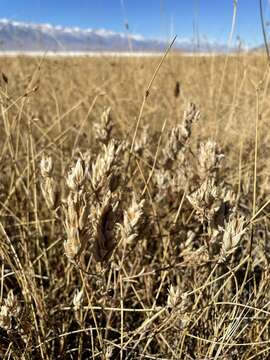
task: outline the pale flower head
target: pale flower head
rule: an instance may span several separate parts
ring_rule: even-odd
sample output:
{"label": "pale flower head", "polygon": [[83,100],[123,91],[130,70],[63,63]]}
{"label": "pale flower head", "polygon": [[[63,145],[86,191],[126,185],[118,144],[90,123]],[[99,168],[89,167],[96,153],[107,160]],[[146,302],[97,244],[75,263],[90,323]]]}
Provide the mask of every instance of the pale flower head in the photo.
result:
{"label": "pale flower head", "polygon": [[169,287],[168,291],[167,306],[172,309],[177,307],[177,306],[181,300],[181,298],[180,289],[177,287],[172,286],[174,285],[170,285],[170,289]]}
{"label": "pale flower head", "polygon": [[71,169],[67,176],[67,184],[70,189],[74,191],[78,191],[78,189],[82,186],[84,182],[86,177],[86,173],[84,164],[83,160],[79,158],[77,161],[76,165]]}
{"label": "pale flower head", "polygon": [[241,239],[246,232],[247,228],[246,230],[244,220],[242,217],[236,218],[238,217],[233,217],[226,223],[225,224],[225,228],[223,229],[224,233],[223,232],[222,248],[221,253],[224,258],[225,258],[234,252],[239,245]]}
{"label": "pale flower head", "polygon": [[73,299],[74,310],[77,311],[78,311],[81,306],[83,302],[83,293],[84,293],[83,289],[80,290],[80,292],[77,288],[74,296]]}

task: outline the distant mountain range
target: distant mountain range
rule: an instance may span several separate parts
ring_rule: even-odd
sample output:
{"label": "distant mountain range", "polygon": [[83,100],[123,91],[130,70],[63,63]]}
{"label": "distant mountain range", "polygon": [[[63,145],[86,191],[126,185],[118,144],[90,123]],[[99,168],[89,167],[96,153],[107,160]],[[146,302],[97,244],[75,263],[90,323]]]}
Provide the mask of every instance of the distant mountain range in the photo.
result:
{"label": "distant mountain range", "polygon": [[[102,29],[100,30],[73,28],[58,26],[53,26],[49,24],[36,24],[13,21],[5,19],[0,19],[0,52],[6,51],[25,52],[45,51],[56,52],[100,52],[104,51],[115,52],[127,51],[154,52],[160,52],[165,50],[168,45],[167,42],[155,39],[151,39],[145,38],[139,35],[129,35]],[[200,42],[199,47],[194,41],[187,39],[178,39],[174,45],[174,49],[185,52],[228,52],[229,50],[226,46],[216,43]]]}

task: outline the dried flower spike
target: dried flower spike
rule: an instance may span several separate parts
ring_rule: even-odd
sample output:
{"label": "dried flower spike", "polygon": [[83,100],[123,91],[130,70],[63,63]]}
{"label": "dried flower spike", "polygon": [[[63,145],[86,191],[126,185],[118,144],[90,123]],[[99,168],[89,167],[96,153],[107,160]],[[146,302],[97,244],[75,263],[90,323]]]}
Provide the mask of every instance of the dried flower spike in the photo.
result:
{"label": "dried flower spike", "polygon": [[83,160],[79,158],[77,161],[76,165],[71,169],[67,177],[67,184],[71,191],[78,191],[82,186],[83,185],[86,178],[86,174],[84,161]]}
{"label": "dried flower spike", "polygon": [[97,140],[106,145],[109,143],[111,136],[111,132],[113,128],[113,124],[111,116],[111,109],[110,107],[105,110],[104,111],[101,116],[101,121],[97,123],[96,122],[94,126],[95,128],[95,135]]}
{"label": "dried flower spike", "polygon": [[83,296],[84,292],[83,288],[79,291],[77,288],[76,290],[73,298],[73,302],[74,310],[77,311],[79,310],[83,302]]}
{"label": "dried flower spike", "polygon": [[125,243],[131,243],[135,240],[134,239],[138,237],[140,224],[142,221],[143,216],[143,212],[144,200],[137,202],[136,196],[133,192],[132,202],[128,210],[124,211],[124,214],[123,225],[119,225],[120,230],[122,238]]}
{"label": "dried flower spike", "polygon": [[52,175],[53,165],[52,157],[43,155],[43,156],[40,163],[40,168],[42,177],[41,184],[41,188],[42,194],[44,198],[49,209],[55,209],[57,204],[58,194],[57,188],[57,184]]}
{"label": "dried flower spike", "polygon": [[201,143],[200,146],[198,156],[198,172],[201,179],[201,180],[205,180],[210,177],[217,177],[218,171],[219,170],[221,166],[221,162],[224,157],[216,143],[210,140],[205,143]]}
{"label": "dried flower spike", "polygon": [[226,258],[234,252],[239,244],[240,241],[242,237],[245,233],[247,229],[245,228],[244,227],[244,220],[242,217],[236,218],[238,217],[234,217],[228,221],[225,225],[225,227],[223,231],[223,235],[222,244],[221,254],[223,258]]}
{"label": "dried flower spike", "polygon": [[67,235],[67,239],[64,243],[65,252],[68,258],[72,260],[76,259],[85,245],[86,236],[88,228],[86,223],[89,212],[89,206],[84,195],[80,192],[76,193],[71,192],[68,197],[67,202],[66,208],[64,208],[65,216],[65,227]]}
{"label": "dried flower spike", "polygon": [[172,286],[174,285],[170,285],[170,287],[168,291],[167,304],[168,307],[172,309],[176,308],[179,303],[181,302],[181,298],[180,289],[177,287]]}
{"label": "dried flower spike", "polygon": [[91,214],[92,230],[93,247],[92,249],[94,257],[96,261],[101,262],[109,258],[115,246],[115,221],[116,211],[118,206],[118,202],[115,202],[110,192],[108,192],[104,199],[102,203],[92,208]]}
{"label": "dried flower spike", "polygon": [[16,296],[15,297],[12,290],[10,290],[8,294],[6,300],[5,298],[4,303],[1,307],[0,312],[0,327],[1,327],[7,330],[11,329],[12,325],[12,317],[16,318],[18,315],[20,311],[20,307]]}

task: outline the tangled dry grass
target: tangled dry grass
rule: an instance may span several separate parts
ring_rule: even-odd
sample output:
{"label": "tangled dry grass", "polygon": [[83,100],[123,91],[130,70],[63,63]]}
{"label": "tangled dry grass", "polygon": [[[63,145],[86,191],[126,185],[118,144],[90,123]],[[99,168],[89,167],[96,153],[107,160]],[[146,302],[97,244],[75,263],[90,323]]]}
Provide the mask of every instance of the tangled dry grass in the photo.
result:
{"label": "tangled dry grass", "polygon": [[[269,216],[270,203],[268,118],[270,71],[262,56],[239,55],[232,57],[193,57],[169,56],[163,64],[142,109],[144,92],[157,65],[156,59],[86,58],[64,59],[1,58],[1,126],[0,231],[1,235],[0,330],[0,359],[127,359],[244,359],[267,359],[270,353]],[[140,113],[140,126],[135,137],[134,130]]]}

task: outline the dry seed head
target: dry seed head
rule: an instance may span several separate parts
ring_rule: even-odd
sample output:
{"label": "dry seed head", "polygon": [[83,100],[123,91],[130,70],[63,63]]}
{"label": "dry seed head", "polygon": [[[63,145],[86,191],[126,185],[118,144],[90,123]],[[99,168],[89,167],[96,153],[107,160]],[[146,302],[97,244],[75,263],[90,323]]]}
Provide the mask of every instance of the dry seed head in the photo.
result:
{"label": "dry seed head", "polygon": [[94,128],[95,126],[95,133],[96,139],[104,144],[108,144],[109,141],[111,136],[111,132],[113,128],[113,124],[111,116],[111,109],[110,107],[105,110],[104,111],[101,116],[101,120],[99,123],[95,123]]}
{"label": "dry seed head", "polygon": [[82,200],[78,209],[78,227],[81,231],[82,230],[85,228],[87,220],[89,213],[89,206],[86,202],[86,195],[85,195]]}
{"label": "dry seed head", "polygon": [[92,165],[91,181],[94,189],[96,191],[100,189],[105,186],[110,189],[110,185],[114,179],[113,180],[114,175],[117,175],[117,166],[116,166],[118,159],[118,155],[120,151],[121,147],[117,145],[115,141],[111,140],[107,146],[103,144],[103,153],[99,154],[96,160]]}
{"label": "dry seed head", "polygon": [[92,227],[93,249],[93,254],[96,260],[101,262],[105,260],[110,256],[113,249],[115,245],[115,231],[114,227],[115,223],[115,219],[114,219],[118,205],[118,202],[113,199],[112,195],[109,191],[103,200],[102,204],[98,204],[92,207],[91,215],[90,220],[92,223]]}
{"label": "dry seed head", "polygon": [[82,186],[83,185],[86,178],[86,173],[84,161],[80,158],[79,158],[76,163],[76,165],[72,168],[67,176],[67,184],[71,191],[78,191]]}
{"label": "dry seed head", "polygon": [[137,201],[135,193],[133,193],[132,202],[130,206],[127,211],[124,211],[124,214],[123,225],[119,225],[120,230],[122,238],[126,243],[132,243],[133,240],[138,237],[139,229],[140,226],[143,219],[143,209],[145,200],[140,200],[142,201],[138,202]]}
{"label": "dry seed head", "polygon": [[41,184],[41,188],[42,194],[44,198],[49,209],[55,209],[57,201],[58,192],[57,190],[57,186],[56,182],[52,176],[53,165],[52,158],[43,154],[40,164],[40,168],[42,177]]}
{"label": "dry seed head", "polygon": [[65,226],[67,235],[67,239],[64,243],[64,247],[65,251],[66,254],[69,259],[75,259],[79,253],[79,252],[81,248],[80,235],[78,223],[78,215],[76,209],[75,203],[71,195],[72,194],[70,194],[67,201],[67,209],[64,210],[65,212],[66,217],[65,222]]}
{"label": "dry seed head", "polygon": [[236,193],[233,190],[233,189],[227,187],[223,187],[221,190],[222,197],[224,200],[224,202],[227,202],[231,204],[231,205],[236,203],[237,197]]}
{"label": "dry seed head", "polygon": [[182,135],[181,133],[183,143],[186,143],[188,139],[189,139],[191,135],[192,125],[199,120],[200,116],[200,111],[199,111],[194,103],[189,103],[186,110],[184,112],[182,127]]}
{"label": "dry seed head", "polygon": [[168,288],[167,306],[172,309],[176,308],[179,304],[181,300],[181,298],[180,289],[178,287],[174,287],[171,283],[169,290]]}
{"label": "dry seed head", "polygon": [[193,123],[197,121],[200,116],[200,112],[196,108],[196,106],[192,103],[190,103],[187,109],[184,113],[183,123],[177,126],[172,129],[169,135],[169,138],[163,150],[163,156],[162,163],[165,167],[170,168],[173,162],[177,159],[181,164],[184,159],[183,151],[185,150],[186,144],[191,135],[191,130]]}
{"label": "dry seed head", "polygon": [[16,296],[14,296],[13,290],[10,290],[8,294],[6,299],[4,300],[5,306],[7,306],[11,311],[17,307],[17,305],[18,305]]}
{"label": "dry seed head", "polygon": [[137,202],[135,193],[133,193],[132,201],[131,205],[125,213],[124,220],[125,218],[124,222],[128,223],[131,228],[135,228],[138,224],[143,214],[143,208],[145,200],[141,200],[140,202]]}
{"label": "dry seed head", "polygon": [[191,123],[195,121],[199,120],[200,116],[200,111],[199,111],[194,103],[190,102],[187,107],[187,108],[184,112],[184,117],[183,122],[185,125],[186,126]]}
{"label": "dry seed head", "polygon": [[0,327],[1,327],[7,330],[11,328],[11,325],[12,317],[17,317],[20,311],[20,307],[16,297],[14,295],[12,290],[10,290],[8,294],[6,300],[5,298],[4,303],[1,307],[0,312]]}
{"label": "dry seed head", "polygon": [[77,288],[76,290],[73,298],[73,302],[74,310],[77,311],[78,311],[82,305],[83,301],[83,296],[84,292],[82,288],[80,291]]}
{"label": "dry seed head", "polygon": [[70,193],[67,200],[67,205],[66,218],[66,222],[68,222],[70,226],[74,227],[78,227],[78,218],[76,209],[77,207],[77,200],[75,196],[71,196],[73,195]]}
{"label": "dry seed head", "polygon": [[55,180],[51,177],[45,177],[41,183],[41,188],[43,196],[49,209],[55,209],[57,201],[57,184]]}
{"label": "dry seed head", "polygon": [[209,220],[214,216],[219,209],[220,205],[219,190],[215,184],[213,177],[204,181],[199,188],[189,195],[188,194],[187,198],[198,214],[202,220],[205,218]]}
{"label": "dry seed head", "polygon": [[211,176],[216,176],[218,170],[221,166],[221,162],[224,157],[216,143],[210,140],[205,143],[201,143],[200,146],[198,156],[198,169],[199,175],[202,180],[204,180]]}
{"label": "dry seed head", "polygon": [[65,210],[66,218],[69,224],[81,230],[83,230],[86,224],[87,218],[89,214],[89,205],[86,198],[87,194],[81,191],[80,191],[76,193],[70,193],[67,199],[67,206]]}
{"label": "dry seed head", "polygon": [[225,227],[223,231],[222,248],[221,253],[224,258],[225,258],[234,252],[239,244],[240,241],[242,237],[245,233],[246,232],[246,228],[244,228],[244,219],[241,217],[232,217],[226,224],[225,222]]}
{"label": "dry seed head", "polygon": [[65,218],[65,227],[67,235],[67,239],[64,243],[65,252],[68,258],[74,260],[79,254],[83,248],[85,244],[85,240],[87,229],[87,218],[89,214],[89,206],[86,200],[86,195],[80,191],[76,193],[70,193],[68,197],[67,202],[66,208],[64,208]]}
{"label": "dry seed head", "polygon": [[177,285],[175,288],[172,284],[168,290],[167,305],[170,309],[179,311],[182,315],[188,312],[192,307],[192,302],[190,297],[187,292],[181,293],[180,289]]}
{"label": "dry seed head", "polygon": [[75,260],[79,254],[81,249],[81,245],[80,240],[79,233],[78,229],[71,227],[67,228],[66,230],[67,234],[67,239],[64,243],[64,247],[66,256],[71,260]]}
{"label": "dry seed head", "polygon": [[11,320],[9,314],[9,310],[7,306],[3,305],[2,304],[0,311],[0,327],[6,329],[6,330],[10,328],[11,326]]}

